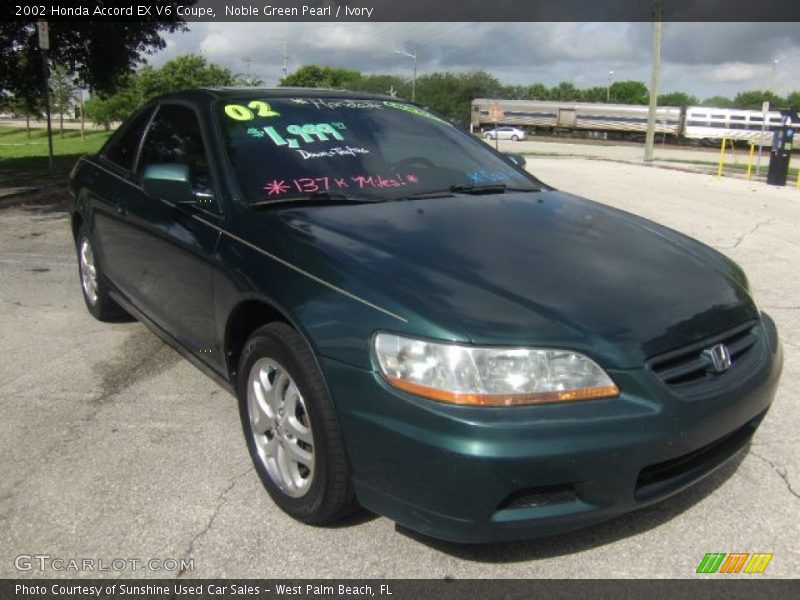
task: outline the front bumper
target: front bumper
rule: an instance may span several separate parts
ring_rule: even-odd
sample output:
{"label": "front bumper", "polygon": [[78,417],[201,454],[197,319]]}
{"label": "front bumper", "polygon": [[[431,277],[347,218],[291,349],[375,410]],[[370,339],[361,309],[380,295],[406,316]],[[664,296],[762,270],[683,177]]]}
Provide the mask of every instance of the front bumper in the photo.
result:
{"label": "front bumper", "polygon": [[438,538],[463,542],[489,542],[535,537],[576,529],[651,504],[688,487],[727,461],[747,445],[774,398],[782,366],[782,354],[773,322],[765,315],[756,330],[760,341],[748,357],[730,371],[688,394],[670,389],[646,369],[608,371],[623,392],[617,398],[551,405],[502,408],[481,408],[445,405],[410,395],[391,387],[376,373],[323,357],[322,366],[335,401],[349,457],[357,496],[362,505],[413,530]]}

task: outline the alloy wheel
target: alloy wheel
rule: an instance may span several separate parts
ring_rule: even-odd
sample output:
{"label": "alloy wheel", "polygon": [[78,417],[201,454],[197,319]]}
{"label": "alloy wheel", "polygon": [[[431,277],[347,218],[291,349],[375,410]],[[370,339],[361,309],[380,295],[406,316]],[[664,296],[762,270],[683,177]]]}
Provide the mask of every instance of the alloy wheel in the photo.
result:
{"label": "alloy wheel", "polygon": [[255,363],[250,371],[247,392],[247,404],[250,427],[258,456],[273,483],[289,497],[299,498],[307,493],[313,481],[315,460],[314,451],[314,438],[305,401],[289,372],[275,360],[263,357]]}
{"label": "alloy wheel", "polygon": [[84,294],[91,305],[96,304],[98,296],[97,293],[97,275],[94,257],[92,248],[88,238],[84,237],[81,241],[79,251],[80,271],[82,287]]}

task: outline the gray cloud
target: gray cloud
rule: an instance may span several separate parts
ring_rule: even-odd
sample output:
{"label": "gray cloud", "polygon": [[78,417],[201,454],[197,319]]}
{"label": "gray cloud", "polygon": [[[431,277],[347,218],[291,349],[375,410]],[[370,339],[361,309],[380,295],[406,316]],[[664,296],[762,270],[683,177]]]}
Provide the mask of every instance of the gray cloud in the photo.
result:
{"label": "gray cloud", "polygon": [[[650,23],[266,23],[190,23],[190,33],[170,35],[167,49],[151,59],[157,65],[186,52],[201,52],[209,59],[242,74],[248,68],[268,84],[274,84],[280,77],[282,41],[287,41],[290,70],[307,63],[319,63],[371,72],[384,72],[409,75],[412,61],[392,53],[396,49],[410,49],[416,42],[419,48],[419,71],[487,69],[506,83],[530,83],[538,81],[550,85],[566,80],[579,86],[606,85],[609,70],[613,70],[615,80],[634,79],[649,81],[651,35]],[[768,86],[773,60],[779,60],[775,80],[780,94],[800,88],[794,74],[800,72],[800,27],[795,23],[664,23],[662,90],[686,90],[702,97],[718,94],[732,95],[741,90]]]}

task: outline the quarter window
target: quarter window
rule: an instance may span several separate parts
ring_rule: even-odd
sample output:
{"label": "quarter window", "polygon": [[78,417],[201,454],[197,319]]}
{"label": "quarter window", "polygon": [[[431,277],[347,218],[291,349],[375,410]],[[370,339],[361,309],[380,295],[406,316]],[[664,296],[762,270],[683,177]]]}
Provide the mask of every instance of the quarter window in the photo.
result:
{"label": "quarter window", "polygon": [[104,150],[103,155],[106,159],[120,166],[127,170],[132,170],[141,139],[145,129],[151,118],[153,111],[153,106],[136,115],[128,124],[126,124],[118,135],[114,136]]}

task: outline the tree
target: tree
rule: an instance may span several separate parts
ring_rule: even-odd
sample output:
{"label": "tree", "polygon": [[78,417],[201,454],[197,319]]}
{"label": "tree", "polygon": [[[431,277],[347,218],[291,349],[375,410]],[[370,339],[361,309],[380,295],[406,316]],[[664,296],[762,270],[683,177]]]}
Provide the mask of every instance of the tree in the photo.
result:
{"label": "tree", "polygon": [[659,94],[657,103],[661,106],[672,106],[685,107],[699,104],[698,103],[698,98],[690,94],[683,92],[672,92],[660,95]]}
{"label": "tree", "polygon": [[285,86],[308,87],[339,88],[347,88],[349,84],[353,84],[362,77],[360,72],[341,68],[334,68],[326,65],[322,66],[311,64],[299,68],[293,73],[289,74],[281,80],[280,85]]}
{"label": "tree", "polygon": [[733,106],[733,101],[725,96],[716,95],[705,99],[700,103],[704,106],[708,106],[725,108]]}
{"label": "tree", "polygon": [[447,72],[427,74],[417,79],[417,102],[440,114],[452,123],[467,124],[469,120],[472,100],[476,98],[488,98],[499,97],[503,87],[497,79],[485,71],[472,71],[474,72],[457,73]]}
{"label": "tree", "polygon": [[800,89],[799,91],[795,91],[788,95],[786,99],[786,106],[795,109],[800,109]]}
{"label": "tree", "polygon": [[236,85],[240,80],[228,69],[206,61],[204,57],[197,55],[184,55],[169,61],[160,68],[145,65],[136,72],[124,78],[118,85],[117,91],[112,94],[95,94],[86,104],[86,113],[94,122],[102,124],[107,130],[112,123],[123,120],[140,106],[154,97],[171,92],[203,86],[214,87]]}
{"label": "tree", "polygon": [[543,84],[539,83],[535,83],[528,86],[525,94],[524,98],[530,100],[548,100],[550,97],[550,92],[548,88]]}
{"label": "tree", "polygon": [[597,86],[590,88],[581,91],[581,100],[588,102],[606,102],[608,95],[608,88],[606,87]]}
{"label": "tree", "polygon": [[502,98],[509,99],[515,99],[513,100],[525,99],[527,94],[527,86],[519,85],[505,85],[501,87],[500,94]]}
{"label": "tree", "polygon": [[4,110],[8,110],[14,117],[24,117],[26,121],[27,138],[31,139],[31,131],[30,122],[31,116],[39,120],[44,110],[39,98],[34,98],[32,101],[23,96],[8,96],[3,99],[3,104]]}
{"label": "tree", "polygon": [[145,65],[136,73],[135,86],[143,102],[160,95],[170,92],[206,86],[212,87],[236,85],[237,77],[228,69],[212,63],[208,63],[205,58],[199,55],[184,55],[169,61],[158,69]]}
{"label": "tree", "polygon": [[734,99],[733,103],[736,108],[761,110],[764,101],[769,101],[771,107],[775,108],[784,106],[787,102],[782,98],[769,91],[757,90],[752,90],[739,93]]}
{"label": "tree", "polygon": [[610,87],[610,98],[611,102],[626,104],[636,104],[643,105],[649,103],[649,90],[643,82],[629,80],[625,81],[614,82]]}
{"label": "tree", "polygon": [[69,112],[74,106],[78,89],[74,77],[67,69],[64,65],[55,64],[51,69],[49,78],[50,86],[50,96],[52,112],[59,115],[60,127],[60,134],[63,138],[64,130],[64,114]]}
{"label": "tree", "polygon": [[131,75],[123,86],[116,93],[108,95],[94,95],[85,104],[86,115],[95,123],[103,125],[107,131],[112,123],[119,122],[126,118],[142,104],[142,98],[135,85],[135,77]]}
{"label": "tree", "polygon": [[411,90],[411,84],[403,78],[392,75],[362,75],[358,78],[348,82],[348,89],[358,91],[391,95],[392,91],[396,95],[402,98],[410,98]]}
{"label": "tree", "polygon": [[[151,53],[166,46],[161,33],[187,30],[176,11],[177,5],[193,5],[198,0],[153,0],[151,6],[170,7],[169,16],[164,12],[150,19],[113,22],[85,20],[51,21],[49,25],[50,49],[49,54],[51,61],[62,65],[95,92],[112,93],[121,77],[131,72],[142,60],[143,55]],[[41,52],[38,47],[36,27],[32,22],[6,21],[0,23],[0,91],[26,97],[30,101],[44,93]],[[79,5],[81,2],[64,0],[61,5]]]}
{"label": "tree", "polygon": [[552,99],[560,101],[577,101],[581,99],[581,92],[573,83],[564,81],[560,83],[555,87],[550,90],[550,95]]}

